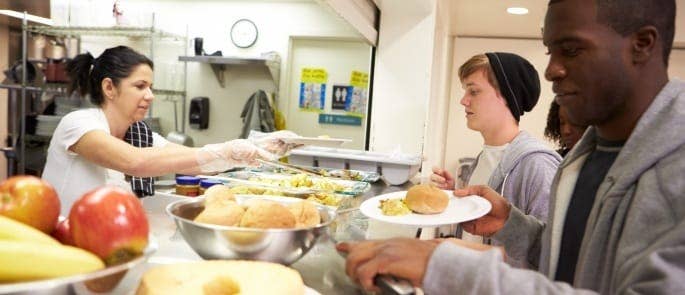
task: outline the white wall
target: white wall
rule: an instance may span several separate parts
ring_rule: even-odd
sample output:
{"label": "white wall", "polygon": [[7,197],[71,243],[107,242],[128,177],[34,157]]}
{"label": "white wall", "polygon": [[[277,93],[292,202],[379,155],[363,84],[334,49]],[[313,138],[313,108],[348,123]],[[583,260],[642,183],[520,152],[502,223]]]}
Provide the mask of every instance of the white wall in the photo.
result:
{"label": "white wall", "polygon": [[436,16],[436,0],[407,0],[400,3],[393,1],[385,1],[380,3],[381,14],[380,19],[379,39],[376,56],[370,136],[370,149],[377,151],[390,151],[398,147],[404,152],[416,155],[422,154],[424,142],[424,135],[429,98],[431,94],[431,82]]}
{"label": "white wall", "polygon": [[[205,50],[210,53],[220,49],[224,56],[238,56],[253,57],[268,51],[275,51],[282,57],[279,97],[286,97],[284,86],[287,80],[288,41],[291,36],[331,37],[362,39],[355,30],[350,27],[336,15],[313,1],[257,1],[253,0],[231,1],[205,0],[197,1],[167,0],[125,0],[126,10],[130,12],[133,19],[148,20],[141,16],[155,10],[157,27],[184,35],[187,23],[190,38],[203,37]],[[209,65],[197,63],[188,63],[187,94],[189,99],[198,96],[206,96],[210,98],[210,116],[209,129],[201,131],[189,129],[186,121],[186,133],[193,137],[196,146],[234,138],[239,135],[242,124],[239,114],[248,97],[257,90],[275,91],[275,86],[266,70],[261,68],[233,67],[226,71],[226,88],[220,88]],[[245,17],[255,22],[259,31],[259,37],[255,45],[248,49],[240,49],[232,45],[229,35],[231,25],[237,20]],[[167,132],[173,128],[173,104],[158,99],[153,108],[153,115],[162,118],[162,127]],[[159,74],[161,61],[176,61],[179,49],[178,45],[166,44],[156,48],[155,60]],[[108,12],[112,8],[105,4],[90,15],[100,15],[91,19],[92,25],[106,25],[102,18],[110,19]],[[287,102],[280,98],[278,105],[283,112],[287,112]],[[54,7],[64,3],[68,0],[58,0]],[[85,49],[98,44],[83,44]],[[95,1],[80,0],[86,5]],[[141,45],[141,51],[147,47]],[[192,41],[187,45],[192,47]]]}
{"label": "white wall", "polygon": [[[551,83],[544,79],[544,72],[549,58],[545,55],[546,49],[539,40],[460,38],[455,38],[453,64],[451,74],[451,97],[449,103],[448,133],[446,143],[445,168],[452,172],[456,171],[459,157],[475,157],[482,148],[483,140],[479,133],[466,128],[466,120],[464,114],[464,107],[458,103],[464,93],[457,75],[458,67],[475,54],[493,51],[504,51],[518,54],[530,61],[538,72],[541,82],[541,94],[538,103],[532,112],[522,115],[520,123],[520,128],[529,132],[536,137],[542,139],[546,122],[546,116],[553,98],[553,93],[551,89]],[[554,146],[550,142],[550,147]]]}

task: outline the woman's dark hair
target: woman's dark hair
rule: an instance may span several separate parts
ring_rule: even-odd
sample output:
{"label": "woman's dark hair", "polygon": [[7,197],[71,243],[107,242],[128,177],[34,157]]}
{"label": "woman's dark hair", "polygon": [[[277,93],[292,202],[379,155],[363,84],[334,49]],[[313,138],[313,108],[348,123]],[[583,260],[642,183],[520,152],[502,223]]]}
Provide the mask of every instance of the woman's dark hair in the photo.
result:
{"label": "woman's dark hair", "polygon": [[549,112],[547,118],[547,123],[544,132],[545,137],[561,146],[561,134],[560,125],[559,112],[560,106],[553,100],[550,106]]}
{"label": "woman's dark hair", "polygon": [[107,49],[97,58],[94,58],[90,53],[80,54],[68,63],[66,68],[70,79],[69,90],[69,94],[73,91],[78,90],[81,95],[90,94],[91,102],[96,105],[101,106],[104,100],[101,86],[101,82],[106,78],[110,78],[115,86],[118,86],[120,81],[130,75],[137,66],[145,64],[153,68],[153,63],[150,59],[128,47],[124,46],[119,46]]}

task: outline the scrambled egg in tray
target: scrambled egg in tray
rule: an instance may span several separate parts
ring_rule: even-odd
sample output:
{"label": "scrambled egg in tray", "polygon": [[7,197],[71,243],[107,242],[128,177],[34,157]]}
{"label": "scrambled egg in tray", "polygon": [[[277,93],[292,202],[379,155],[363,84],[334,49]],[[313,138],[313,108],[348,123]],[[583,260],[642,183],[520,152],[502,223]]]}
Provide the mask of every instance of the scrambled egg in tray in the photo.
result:
{"label": "scrambled egg in tray", "polygon": [[[319,192],[321,193],[308,194],[297,197],[302,197],[308,200],[316,202],[324,205],[338,207],[342,205],[343,197],[338,196],[333,193]],[[230,189],[234,194],[244,194],[265,195],[286,196],[290,196],[282,191],[277,190],[257,187],[252,187],[243,185],[241,186],[235,186]]]}
{"label": "scrambled egg in tray", "polygon": [[305,187],[319,190],[330,191],[342,191],[346,190],[346,187],[340,184],[335,183],[325,179],[314,181],[306,174],[299,174],[283,179],[277,179],[258,177],[252,177],[247,180],[263,183],[280,186],[281,187]]}
{"label": "scrambled egg in tray", "polygon": [[391,199],[381,200],[379,206],[381,210],[384,215],[395,216],[405,215],[412,212],[404,201],[404,198],[397,198],[395,199]]}

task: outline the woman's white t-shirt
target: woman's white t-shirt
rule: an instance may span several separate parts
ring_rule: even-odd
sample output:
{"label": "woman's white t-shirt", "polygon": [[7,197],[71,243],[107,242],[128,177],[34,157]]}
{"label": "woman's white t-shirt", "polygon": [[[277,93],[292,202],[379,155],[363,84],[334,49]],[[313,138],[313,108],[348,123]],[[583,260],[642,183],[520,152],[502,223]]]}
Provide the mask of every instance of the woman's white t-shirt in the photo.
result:
{"label": "woman's white t-shirt", "polygon": [[[500,146],[494,146],[484,145],[483,151],[481,153],[478,158],[477,164],[469,180],[468,186],[477,185],[488,185],[489,179],[501,160],[505,150],[508,144]],[[461,239],[469,241],[482,243],[483,239],[481,236],[472,235],[463,230]]]}
{"label": "woman's white t-shirt", "polygon": [[[61,202],[61,215],[68,216],[72,204],[85,193],[93,189],[106,185],[112,185],[131,190],[130,184],[126,182],[124,174],[118,171],[106,168],[90,162],[81,156],[69,150],[82,136],[91,131],[99,130],[111,135],[107,120],[101,108],[91,108],[71,112],[62,118],[53,135],[48,150],[46,165],[41,177],[52,185],[57,192]],[[169,142],[153,131],[153,147],[163,147]]]}

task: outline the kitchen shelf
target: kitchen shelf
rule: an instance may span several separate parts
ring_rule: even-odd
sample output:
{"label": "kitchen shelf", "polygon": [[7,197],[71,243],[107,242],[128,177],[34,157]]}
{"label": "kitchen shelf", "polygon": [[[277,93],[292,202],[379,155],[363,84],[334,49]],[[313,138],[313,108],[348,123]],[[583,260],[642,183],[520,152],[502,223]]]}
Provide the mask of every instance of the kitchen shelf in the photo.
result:
{"label": "kitchen shelf", "polygon": [[234,57],[212,56],[179,56],[179,61],[190,62],[197,62],[210,64],[221,87],[225,88],[224,72],[227,66],[238,66],[242,65],[247,66],[255,66],[266,67],[269,71],[277,89],[279,87],[280,77],[280,66],[281,60],[279,55],[274,52],[268,52],[259,57]]}
{"label": "kitchen shelf", "polygon": [[[24,88],[28,91],[37,92],[42,92],[46,91],[50,94],[66,94],[66,84],[53,83],[42,86],[28,86]],[[153,89],[153,93],[156,95],[169,96],[185,96],[186,92],[185,91],[177,90],[157,89]],[[19,84],[0,84],[0,89],[6,89],[21,90],[22,86]]]}
{"label": "kitchen shelf", "polygon": [[108,36],[150,38],[167,39],[171,39],[180,41],[185,40],[185,36],[175,34],[155,29],[154,27],[138,27],[124,26],[102,27],[74,26],[27,26],[27,31],[40,34],[59,36]]}

